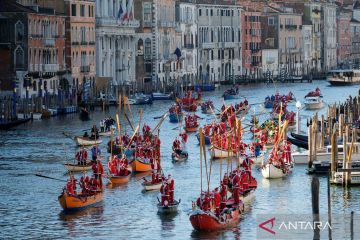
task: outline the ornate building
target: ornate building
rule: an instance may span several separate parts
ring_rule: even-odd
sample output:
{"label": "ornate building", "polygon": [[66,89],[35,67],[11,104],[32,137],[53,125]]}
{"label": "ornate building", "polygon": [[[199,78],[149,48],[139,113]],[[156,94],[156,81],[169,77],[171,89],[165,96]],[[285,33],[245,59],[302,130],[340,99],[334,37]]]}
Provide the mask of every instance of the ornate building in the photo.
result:
{"label": "ornate building", "polygon": [[118,95],[120,88],[123,91],[134,85],[136,77],[135,57],[136,51],[135,45],[136,41],[135,31],[139,26],[139,22],[134,17],[134,8],[133,1],[117,0],[96,0],[96,49],[97,53],[96,58],[96,75],[97,73],[96,85],[100,88],[105,88]]}

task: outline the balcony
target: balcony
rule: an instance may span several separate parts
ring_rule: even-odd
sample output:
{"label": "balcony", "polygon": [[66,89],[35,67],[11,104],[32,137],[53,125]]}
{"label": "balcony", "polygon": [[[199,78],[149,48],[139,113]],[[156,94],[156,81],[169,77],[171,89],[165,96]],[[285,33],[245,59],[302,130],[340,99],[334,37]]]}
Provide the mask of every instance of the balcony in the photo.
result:
{"label": "balcony", "polygon": [[98,25],[103,26],[119,26],[128,27],[137,28],[141,25],[140,24],[138,20],[122,21],[122,22],[117,19],[113,18],[96,18],[96,24],[98,28]]}
{"label": "balcony", "polygon": [[90,72],[90,66],[82,66],[81,65],[80,70],[81,73]]}
{"label": "balcony", "polygon": [[41,34],[31,34],[30,36],[33,38],[43,38],[43,35]]}
{"label": "balcony", "polygon": [[79,45],[79,42],[75,41],[74,42],[73,40],[72,45],[76,46],[74,45]]}
{"label": "balcony", "polygon": [[94,41],[90,41],[89,44],[90,45],[95,45],[95,42]]}
{"label": "balcony", "polygon": [[223,45],[224,48],[233,48],[237,47],[238,43],[234,42],[224,42]]}
{"label": "balcony", "polygon": [[44,38],[43,40],[43,44],[46,46],[55,46],[55,39],[53,38]]}
{"label": "balcony", "polygon": [[80,44],[81,45],[85,46],[89,44],[85,41],[81,41]]}
{"label": "balcony", "polygon": [[59,70],[59,64],[43,64],[42,67],[42,71],[45,72],[58,72]]}
{"label": "balcony", "polygon": [[194,49],[194,44],[185,44],[184,47],[186,49]]}
{"label": "balcony", "polygon": [[215,48],[216,47],[216,43],[201,43],[199,44],[200,48],[207,49]]}
{"label": "balcony", "polygon": [[286,24],[285,27],[285,29],[290,30],[296,30],[297,29],[297,25],[290,24]]}

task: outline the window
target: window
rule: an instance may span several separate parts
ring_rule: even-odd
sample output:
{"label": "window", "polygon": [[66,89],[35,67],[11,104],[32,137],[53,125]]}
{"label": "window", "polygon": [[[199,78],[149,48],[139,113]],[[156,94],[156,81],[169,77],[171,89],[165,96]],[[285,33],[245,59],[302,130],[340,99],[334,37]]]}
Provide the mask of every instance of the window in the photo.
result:
{"label": "window", "polygon": [[76,16],[77,9],[76,4],[72,4],[71,6],[72,16]]}
{"label": "window", "polygon": [[88,5],[88,16],[91,17],[92,17],[91,7],[92,6]]}
{"label": "window", "polygon": [[81,17],[85,17],[85,6],[84,5],[80,5],[80,15]]}
{"label": "window", "polygon": [[22,42],[24,39],[24,26],[22,22],[20,21],[18,21],[15,25],[15,31],[16,37],[15,35],[16,42]]}
{"label": "window", "polygon": [[268,25],[275,25],[275,22],[273,17],[269,17],[268,20]]}
{"label": "window", "polygon": [[286,48],[289,49],[294,49],[295,47],[295,38],[293,37],[290,37],[286,38]]}
{"label": "window", "polygon": [[150,59],[151,57],[151,41],[148,37],[145,41],[145,59]]}
{"label": "window", "polygon": [[199,9],[198,13],[199,11],[199,16],[202,16],[202,9]]}
{"label": "window", "polygon": [[17,69],[19,68],[23,68],[24,66],[24,52],[22,48],[20,47],[18,47],[15,51],[15,65]]}
{"label": "window", "polygon": [[151,3],[146,2],[148,3],[143,3],[143,19],[144,23],[151,23]]}
{"label": "window", "polygon": [[213,9],[211,9],[210,12],[210,16],[213,16]]}

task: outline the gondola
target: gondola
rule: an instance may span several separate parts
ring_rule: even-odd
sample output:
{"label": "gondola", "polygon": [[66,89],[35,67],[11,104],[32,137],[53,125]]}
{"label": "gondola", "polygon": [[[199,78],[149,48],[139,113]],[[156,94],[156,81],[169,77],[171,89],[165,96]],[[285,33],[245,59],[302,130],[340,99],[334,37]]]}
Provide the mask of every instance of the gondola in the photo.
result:
{"label": "gondola", "polygon": [[81,107],[80,110],[80,118],[82,121],[86,121],[90,120],[90,116],[89,112],[85,107]]}
{"label": "gondola", "polygon": [[21,124],[28,122],[30,119],[31,118],[26,118],[24,119],[20,119],[7,121],[5,120],[0,120],[0,130],[7,130],[11,128],[15,127]]}
{"label": "gondola", "polygon": [[181,201],[181,199],[178,200],[180,201],[174,200],[174,203],[170,205],[165,206],[161,205],[161,203],[158,199],[159,203],[157,204],[158,212],[158,213],[165,214],[169,214],[176,213],[178,209],[178,207]]}
{"label": "gondola", "polygon": [[174,162],[178,162],[185,161],[188,159],[188,153],[186,151],[182,151],[181,154],[176,154],[174,151],[172,154],[172,159]]}
{"label": "gondola", "polygon": [[293,138],[288,136],[287,140],[292,143],[292,144],[297,146],[308,150],[308,142],[306,141],[307,142],[297,139]]}

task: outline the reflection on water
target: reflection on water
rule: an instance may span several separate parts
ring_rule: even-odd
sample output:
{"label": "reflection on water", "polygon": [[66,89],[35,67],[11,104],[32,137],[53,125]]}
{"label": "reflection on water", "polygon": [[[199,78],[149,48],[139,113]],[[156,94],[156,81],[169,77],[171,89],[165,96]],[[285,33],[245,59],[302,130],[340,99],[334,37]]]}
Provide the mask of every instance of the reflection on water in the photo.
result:
{"label": "reflection on water", "polygon": [[[91,238],[104,239],[112,238],[119,239],[250,239],[256,238],[256,214],[283,213],[311,213],[311,192],[310,188],[312,176],[306,174],[306,166],[296,165],[294,171],[288,178],[277,180],[264,180],[259,170],[254,169],[254,175],[258,181],[258,187],[255,198],[243,216],[238,227],[214,233],[200,233],[192,229],[188,214],[191,210],[191,202],[197,198],[200,191],[200,169],[198,141],[193,133],[189,137],[188,144],[189,160],[180,164],[174,164],[171,159],[171,145],[173,140],[179,133],[178,125],[165,120],[160,131],[161,143],[162,167],[166,174],[171,174],[175,181],[175,199],[182,199],[178,213],[173,216],[157,215],[158,192],[142,192],[141,182],[149,173],[135,175],[128,184],[116,186],[107,185],[102,205],[74,214],[63,214],[57,198],[65,183],[36,177],[35,173],[66,180],[67,174],[62,164],[72,160],[76,148],[73,140],[64,136],[62,132],[68,132],[74,135],[82,135],[84,129],[89,129],[93,123],[98,123],[102,118],[115,115],[117,109],[113,108],[108,112],[91,112],[91,121],[85,122],[80,121],[77,114],[30,123],[8,132],[0,132],[0,174],[2,178],[0,182],[0,239],[19,238],[62,238],[66,237],[87,239]],[[311,84],[286,84],[277,86],[280,93],[286,93],[291,90],[300,101],[308,91],[320,86],[326,103],[344,100],[349,94],[356,95],[358,87],[337,88],[328,86],[326,82],[315,82]],[[345,190],[341,187],[331,186],[331,197],[333,214],[360,210],[360,188],[352,188]],[[264,96],[274,94],[273,85],[241,86],[241,95],[245,96],[251,103],[258,103],[263,101]],[[163,114],[169,109],[170,101],[159,101],[150,106],[141,106],[144,110],[143,121],[153,127],[159,122],[153,118]],[[327,213],[327,177],[320,177],[320,212]],[[212,161],[211,189],[218,185],[221,161]],[[205,100],[212,99],[216,108],[220,108],[223,101],[220,98],[223,90],[204,94]],[[228,164],[226,160],[222,162],[222,173],[236,166],[236,161],[232,161]],[[306,118],[312,115],[312,112],[302,111],[302,126],[305,131]],[[197,114],[202,117],[201,123],[210,122],[214,117],[210,115],[204,115],[199,112]],[[110,155],[106,153],[107,138],[100,144],[105,160]],[[140,106],[132,106],[132,112],[137,123]],[[122,128],[130,134],[131,129],[121,115]],[[263,108],[256,104],[256,113],[264,112]],[[250,123],[250,115],[244,119],[244,125]],[[291,104],[289,108],[295,111],[295,105]],[[261,115],[260,121],[264,120],[267,115]],[[202,184],[205,189],[205,176]],[[325,107],[320,113],[326,113]],[[349,238],[346,232],[343,238]],[[75,175],[81,177],[82,173]]]}

